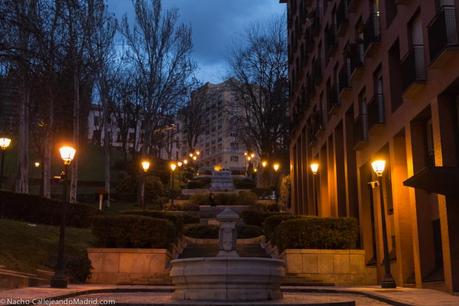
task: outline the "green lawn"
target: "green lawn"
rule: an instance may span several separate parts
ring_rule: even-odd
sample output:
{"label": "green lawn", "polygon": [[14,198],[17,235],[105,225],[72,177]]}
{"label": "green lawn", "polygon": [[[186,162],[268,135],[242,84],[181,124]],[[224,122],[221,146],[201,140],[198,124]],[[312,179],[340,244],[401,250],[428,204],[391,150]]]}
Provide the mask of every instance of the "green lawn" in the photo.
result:
{"label": "green lawn", "polygon": [[[31,226],[29,223],[3,219],[0,219],[0,264],[17,271],[33,272],[36,269],[44,266],[49,260],[50,256],[56,256],[57,251],[58,233],[58,227],[42,225]],[[89,229],[67,228],[66,235],[66,254],[80,254],[86,250],[92,243],[93,237]]]}

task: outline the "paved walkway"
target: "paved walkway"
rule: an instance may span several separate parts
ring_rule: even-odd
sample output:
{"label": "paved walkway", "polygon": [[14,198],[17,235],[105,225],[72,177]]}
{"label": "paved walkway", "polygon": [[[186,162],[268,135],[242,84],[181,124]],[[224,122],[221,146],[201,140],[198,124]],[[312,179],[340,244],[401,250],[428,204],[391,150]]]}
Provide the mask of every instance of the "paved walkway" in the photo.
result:
{"label": "paved walkway", "polygon": [[[433,305],[444,306],[459,306],[459,296],[453,295],[443,292],[431,289],[398,288],[394,289],[382,289],[378,287],[309,287],[292,286],[283,288],[286,298],[286,304],[299,303],[307,300],[307,297],[311,297],[314,301],[347,300],[355,300],[357,305],[410,305],[429,306]],[[161,304],[170,302],[170,293],[174,289],[169,286],[124,286],[102,285],[72,285],[66,289],[41,288],[33,287],[10,290],[0,291],[0,305],[17,304],[29,304],[37,300],[47,300],[64,299],[74,297],[108,298],[112,297],[121,302],[135,301],[135,304]]]}

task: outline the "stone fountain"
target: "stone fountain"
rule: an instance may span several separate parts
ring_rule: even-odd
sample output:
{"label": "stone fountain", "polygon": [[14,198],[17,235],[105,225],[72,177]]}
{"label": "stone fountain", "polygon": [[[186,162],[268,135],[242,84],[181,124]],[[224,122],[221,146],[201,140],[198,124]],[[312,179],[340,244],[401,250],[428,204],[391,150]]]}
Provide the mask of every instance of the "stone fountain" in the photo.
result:
{"label": "stone fountain", "polygon": [[173,260],[170,274],[175,290],[172,298],[176,300],[215,301],[257,301],[282,299],[282,294],[280,288],[280,284],[285,274],[285,265],[283,261],[278,259],[251,257],[240,257],[236,249],[237,236],[236,223],[240,216],[228,207],[216,217],[220,223],[219,236],[219,254],[215,257],[204,257]]}
{"label": "stone fountain", "polygon": [[231,171],[225,170],[223,170],[219,171],[212,171],[210,191],[230,191],[234,190],[234,186],[232,177],[231,175]]}

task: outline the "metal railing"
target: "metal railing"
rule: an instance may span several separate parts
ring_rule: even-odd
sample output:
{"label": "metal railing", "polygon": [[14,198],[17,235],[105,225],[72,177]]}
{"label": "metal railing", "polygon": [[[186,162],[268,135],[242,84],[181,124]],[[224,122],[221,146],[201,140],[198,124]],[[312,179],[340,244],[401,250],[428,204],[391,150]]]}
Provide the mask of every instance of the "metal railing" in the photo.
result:
{"label": "metal railing", "polygon": [[428,27],[429,44],[430,56],[430,60],[433,61],[447,48],[453,46],[458,46],[458,38],[456,16],[456,10],[455,6],[449,5],[451,6],[442,6],[439,12],[433,19]]}
{"label": "metal railing", "polygon": [[424,55],[424,44],[419,44],[417,45],[413,45],[407,55],[404,59],[401,64],[402,84],[402,89],[405,90],[414,82],[424,82],[426,79],[426,69]]}
{"label": "metal railing", "polygon": [[370,129],[376,125],[385,123],[385,111],[384,98],[383,94],[379,93],[380,94],[375,94],[367,106],[368,116],[368,129]]}

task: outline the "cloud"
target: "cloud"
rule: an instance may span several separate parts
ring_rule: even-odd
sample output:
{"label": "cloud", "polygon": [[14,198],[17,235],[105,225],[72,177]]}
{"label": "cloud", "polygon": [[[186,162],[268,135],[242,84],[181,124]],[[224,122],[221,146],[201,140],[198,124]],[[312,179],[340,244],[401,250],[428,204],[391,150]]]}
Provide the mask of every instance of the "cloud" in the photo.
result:
{"label": "cloud", "polygon": [[[181,22],[191,25],[193,32],[193,44],[194,46],[193,55],[200,69],[198,76],[201,81],[206,82],[206,81],[217,82],[221,80],[227,73],[226,59],[228,55],[228,50],[238,34],[242,33],[245,28],[253,22],[262,21],[276,14],[282,14],[285,9],[285,4],[280,4],[278,0],[163,0],[163,6],[168,9],[178,8]],[[115,0],[108,0],[108,7],[119,17],[125,14],[132,18],[133,14],[133,9],[131,1]]]}

